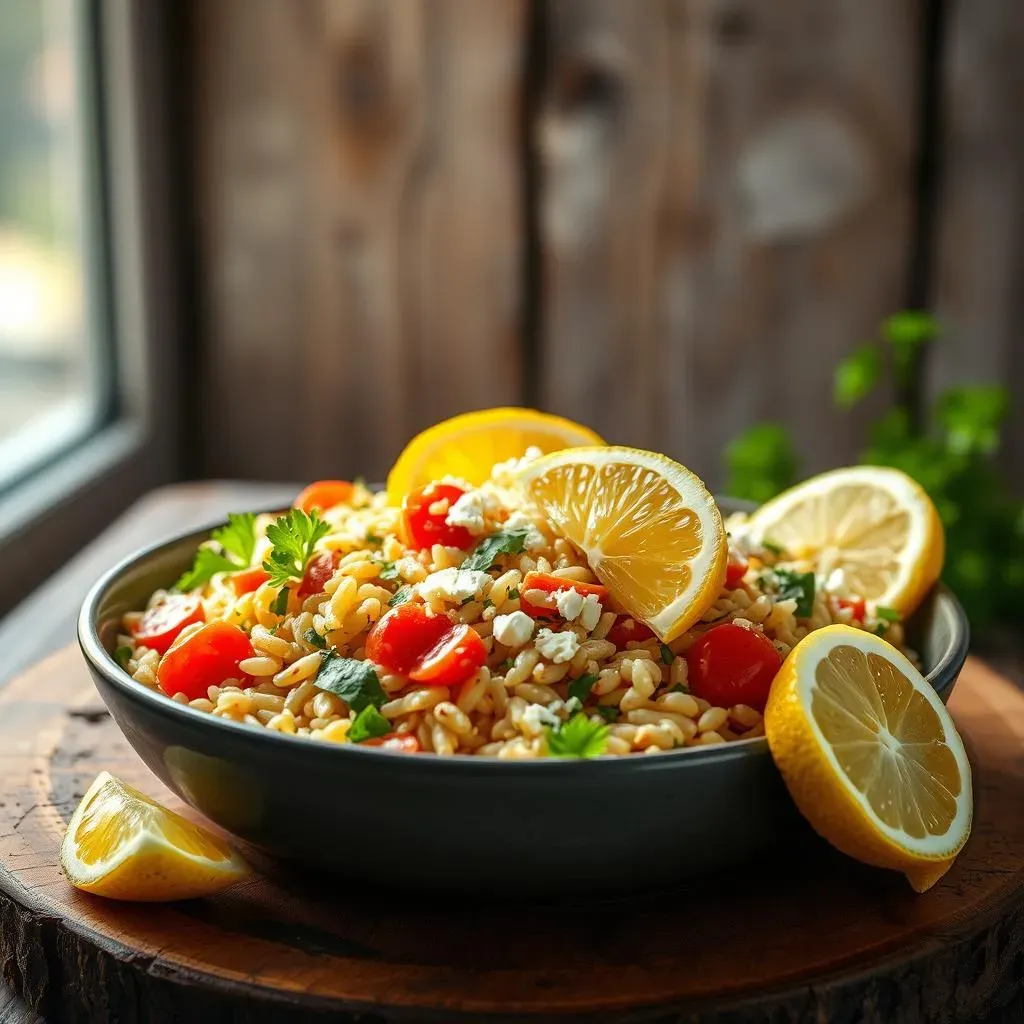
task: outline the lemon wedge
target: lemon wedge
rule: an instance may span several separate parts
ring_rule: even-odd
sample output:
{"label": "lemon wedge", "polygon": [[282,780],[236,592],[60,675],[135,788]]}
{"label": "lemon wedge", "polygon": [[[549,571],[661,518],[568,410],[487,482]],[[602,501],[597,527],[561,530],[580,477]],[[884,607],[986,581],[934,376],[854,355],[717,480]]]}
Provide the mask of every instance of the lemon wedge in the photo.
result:
{"label": "lemon wedge", "polygon": [[903,872],[917,891],[926,891],[947,871],[970,834],[973,809],[970,766],[962,741],[950,716],[931,686],[902,654],[881,638],[847,625],[832,625],[808,634],[790,654],[774,680],[765,713],[765,730],[771,753],[797,806],[817,832],[840,850],[868,864]]}
{"label": "lemon wedge", "polygon": [[788,555],[811,564],[815,571],[826,576],[840,568],[851,591],[878,605],[894,608],[904,616],[911,614],[941,574],[944,555],[944,531],[936,509],[924,490],[905,473],[888,467],[860,466],[840,469],[816,476],[782,493],[754,512],[749,524],[749,538],[758,544],[767,540],[784,548]]}
{"label": "lemon wedge", "polygon": [[697,475],[663,455],[626,447],[586,447],[562,450],[522,466],[516,480],[556,529],[586,556],[592,570],[628,612],[648,625],[664,642],[675,638],[697,621],[717,597],[724,581],[728,551],[720,510]]}
{"label": "lemon wedge", "polygon": [[409,491],[449,475],[478,486],[488,479],[495,464],[524,455],[529,448],[535,447],[546,453],[576,445],[601,445],[605,442],[592,430],[573,421],[527,408],[496,408],[462,414],[443,421],[423,431],[408,443],[389,473],[387,485],[388,500],[397,505]]}
{"label": "lemon wedge", "polygon": [[70,882],[79,889],[113,899],[137,901],[168,901],[211,895],[240,880],[250,872],[246,864],[224,841],[184,818],[163,807],[105,771],[96,778],[70,819],[60,850],[61,865]]}

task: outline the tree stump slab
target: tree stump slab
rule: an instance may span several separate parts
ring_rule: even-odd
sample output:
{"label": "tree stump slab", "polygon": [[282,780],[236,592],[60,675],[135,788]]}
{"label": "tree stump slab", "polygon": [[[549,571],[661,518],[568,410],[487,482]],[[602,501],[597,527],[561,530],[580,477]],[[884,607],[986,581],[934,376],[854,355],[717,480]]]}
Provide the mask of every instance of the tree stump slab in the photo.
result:
{"label": "tree stump slab", "polygon": [[[931,892],[916,896],[901,876],[860,866],[816,842],[793,855],[672,889],[619,899],[613,877],[604,892],[574,893],[571,865],[551,865],[565,876],[566,902],[526,905],[514,902],[516,865],[495,864],[494,890],[469,901],[448,894],[443,879],[418,899],[389,892],[388,878],[347,877],[341,849],[337,878],[262,863],[258,876],[215,898],[162,905],[115,904],[77,892],[62,877],[57,854],[64,825],[95,774],[104,769],[195,818],[141,763],[101,705],[77,650],[69,647],[0,691],[0,960],[6,982],[50,1022],[255,1022],[516,1021],[729,1022],[880,1024],[1024,1020],[1024,693],[981,663],[970,659],[950,704],[975,766],[976,815],[973,836],[953,869]],[[643,850],[622,871],[643,871]]]}

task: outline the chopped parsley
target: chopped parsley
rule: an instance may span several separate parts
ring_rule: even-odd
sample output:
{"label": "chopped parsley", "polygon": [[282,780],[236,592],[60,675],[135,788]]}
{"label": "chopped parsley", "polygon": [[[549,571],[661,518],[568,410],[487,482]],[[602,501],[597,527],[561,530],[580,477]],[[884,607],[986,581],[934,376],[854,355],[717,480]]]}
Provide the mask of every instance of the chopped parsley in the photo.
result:
{"label": "chopped parsley", "polygon": [[287,611],[289,596],[289,589],[286,586],[279,591],[271,605],[271,609],[274,614],[283,616]]}
{"label": "chopped parsley", "polygon": [[485,598],[482,603],[482,607],[485,609],[495,606],[494,605],[493,601],[489,598]]}
{"label": "chopped parsley", "polygon": [[389,607],[394,607],[411,599],[413,595],[413,588],[410,586],[402,586],[387,602]]}
{"label": "chopped parsley", "polygon": [[583,703],[591,693],[593,685],[597,681],[598,676],[594,674],[586,674],[569,683],[568,692],[569,698],[575,698]]}
{"label": "chopped parsley", "polygon": [[474,601],[475,597],[471,595],[461,600],[460,607],[464,607]]}
{"label": "chopped parsley", "polygon": [[388,581],[396,581],[400,579],[400,574],[394,561],[383,561],[381,565],[378,575],[380,579]]}
{"label": "chopped parsley", "polygon": [[509,600],[514,600],[519,599],[520,595],[518,588],[513,587],[508,590],[507,595]]}
{"label": "chopped parsley", "polygon": [[496,533],[482,541],[475,550],[462,564],[461,569],[487,571],[501,555],[521,553],[524,549],[525,543],[529,530],[525,529],[517,529]]}
{"label": "chopped parsley", "polygon": [[380,544],[383,542],[383,538],[377,535],[368,532],[365,536],[365,542],[369,544]]}
{"label": "chopped parsley", "polygon": [[901,617],[899,612],[892,608],[878,605],[875,609],[875,616],[879,619],[890,623],[899,621]]}
{"label": "chopped parsley", "polygon": [[499,668],[506,671],[512,667],[514,663],[514,659],[511,657],[507,657],[501,664],[500,662]]}
{"label": "chopped parsley", "polygon": [[619,717],[620,709],[613,705],[598,705],[595,709],[598,713],[606,722],[610,723],[614,721]]}
{"label": "chopped parsley", "polygon": [[661,660],[664,665],[671,665],[675,656],[671,649],[665,644],[660,644],[660,652]]}
{"label": "chopped parsley", "polygon": [[876,624],[874,631],[875,635],[884,636],[887,632],[889,628],[889,622],[881,621]]}
{"label": "chopped parsley", "polygon": [[688,686],[682,683],[676,683],[668,692],[680,692],[688,694],[691,692]]}
{"label": "chopped parsley", "polygon": [[358,713],[371,706],[377,709],[386,702],[387,697],[371,664],[366,661],[343,657],[332,651],[325,651],[319,672],[313,681],[319,688],[337,695],[346,702],[351,710]]}
{"label": "chopped parsley", "polygon": [[180,577],[174,587],[181,591],[189,591],[206,584],[216,573],[238,571],[249,567],[255,547],[255,515],[251,513],[228,513],[228,524],[212,531],[210,541],[215,547],[204,545],[198,549],[192,568]]}
{"label": "chopped parsley", "polygon": [[118,646],[113,653],[114,660],[123,668],[126,668],[128,662],[131,658],[133,653],[131,648],[127,646]]}
{"label": "chopped parsley", "polygon": [[585,713],[578,712],[560,726],[546,728],[548,756],[562,758],[590,758],[599,756],[604,753],[609,733],[608,725],[591,720]]}
{"label": "chopped parsley", "polygon": [[267,528],[267,538],[273,546],[263,566],[269,575],[269,582],[274,586],[280,586],[291,579],[301,580],[305,573],[307,565],[313,556],[316,543],[329,532],[329,525],[321,520],[316,509],[309,516],[302,509],[292,508]]}
{"label": "chopped parsley", "polygon": [[767,551],[777,557],[781,556],[784,552],[783,547],[777,543],[767,539],[761,541],[761,546]]}
{"label": "chopped parsley", "polygon": [[312,646],[321,650],[326,650],[326,639],[318,633],[313,628],[308,628],[303,635],[306,642]]}
{"label": "chopped parsley", "polygon": [[392,724],[372,705],[367,705],[354,718],[348,733],[348,737],[351,742],[359,743],[386,735],[392,731]]}
{"label": "chopped parsley", "polygon": [[795,599],[797,603],[796,608],[796,616],[806,618],[812,614],[815,596],[816,581],[814,572],[799,573],[791,570],[781,569],[774,569],[773,573],[777,590],[777,600]]}

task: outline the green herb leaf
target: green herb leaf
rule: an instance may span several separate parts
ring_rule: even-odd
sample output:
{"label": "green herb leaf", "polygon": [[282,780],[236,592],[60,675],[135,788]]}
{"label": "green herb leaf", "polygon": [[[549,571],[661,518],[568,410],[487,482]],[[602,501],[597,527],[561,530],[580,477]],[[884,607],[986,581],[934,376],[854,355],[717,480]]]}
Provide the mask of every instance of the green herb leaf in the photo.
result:
{"label": "green herb leaf", "polygon": [[973,385],[950,389],[941,396],[936,406],[936,417],[946,434],[946,444],[949,451],[957,455],[992,455],[998,449],[1001,437],[1001,428],[1009,410],[1009,394],[1004,387],[993,385]]}
{"label": "green herb leaf", "polygon": [[563,758],[590,758],[599,756],[604,752],[609,734],[608,726],[591,720],[585,713],[579,712],[557,728],[547,728],[547,743],[549,756]]}
{"label": "green herb leaf", "polygon": [[608,723],[615,721],[619,716],[620,711],[619,708],[611,705],[599,705],[594,709]]}
{"label": "green herb leaf", "polygon": [[354,718],[348,733],[348,737],[351,742],[359,743],[386,735],[393,730],[391,723],[372,705],[367,705]]}
{"label": "green herb leaf", "polygon": [[284,616],[287,611],[289,596],[289,590],[286,586],[279,591],[271,605],[271,611],[275,614]]}
{"label": "green herb leaf", "polygon": [[127,665],[132,656],[132,649],[127,646],[119,646],[114,651],[113,656],[116,662],[124,669]]}
{"label": "green herb leaf", "polygon": [[383,538],[377,535],[368,532],[365,536],[365,542],[369,544],[382,544]]}
{"label": "green herb leaf", "polygon": [[509,600],[514,600],[519,599],[520,595],[519,588],[513,587],[508,590],[507,595]]}
{"label": "green herb leaf", "polygon": [[877,383],[882,371],[882,361],[880,352],[875,344],[866,344],[857,349],[843,360],[837,367],[834,374],[834,402],[843,409],[851,408],[870,393]]}
{"label": "green herb leaf", "polygon": [[888,631],[889,625],[888,623],[883,621],[876,624],[874,631],[875,634],[879,636],[884,636],[887,631]]}
{"label": "green herb leaf", "polygon": [[664,665],[671,665],[675,656],[671,649],[666,644],[660,644],[660,652],[661,660]]}
{"label": "green herb leaf", "polygon": [[766,539],[761,542],[761,546],[767,551],[777,557],[784,555],[784,548],[776,542]]}
{"label": "green herb leaf", "polygon": [[388,581],[396,581],[400,579],[400,574],[394,561],[386,561],[381,563],[381,567],[378,574],[380,579]]}
{"label": "green herb leaf", "polygon": [[412,586],[403,586],[388,600],[388,607],[394,607],[411,599],[413,595],[413,590]]}
{"label": "green herb leaf", "polygon": [[688,694],[691,692],[689,687],[682,683],[676,683],[668,692],[680,692]]}
{"label": "green herb leaf", "polygon": [[359,712],[368,706],[381,707],[388,699],[370,662],[340,656],[333,651],[325,651],[320,669],[314,681],[319,688],[335,694],[344,700],[352,711]]}
{"label": "green herb leaf", "polygon": [[570,683],[568,689],[569,698],[576,698],[582,703],[590,696],[594,683],[598,680],[598,676],[594,674],[585,674]]}
{"label": "green herb leaf", "polygon": [[308,644],[321,650],[326,650],[326,639],[314,630],[310,628],[304,632],[304,638]]}
{"label": "green herb leaf", "polygon": [[485,598],[482,603],[483,610],[494,606],[494,602],[489,598]]}
{"label": "green herb leaf", "polygon": [[520,553],[524,550],[525,541],[530,530],[524,529],[497,532],[480,543],[472,554],[462,564],[461,569],[487,571],[501,555]]}
{"label": "green herb leaf", "polygon": [[209,547],[198,548],[192,568],[180,577],[174,586],[178,590],[184,592],[193,590],[206,584],[216,573],[236,571],[239,567],[232,561]]}
{"label": "green herb leaf", "polygon": [[891,608],[883,606],[876,606],[875,611],[876,617],[887,622],[898,622],[901,618],[900,613]]}
{"label": "green herb leaf", "polygon": [[303,578],[308,563],[313,556],[316,543],[330,531],[329,525],[321,520],[316,510],[308,515],[300,509],[292,508],[267,528],[267,537],[273,546],[263,565],[273,586],[279,586],[291,579],[299,580]]}
{"label": "green herb leaf", "polygon": [[913,378],[920,350],[926,345],[937,339],[940,333],[940,327],[935,317],[925,311],[917,310],[905,310],[891,316],[884,321],[881,330],[882,336],[892,349],[894,370],[899,381],[905,384]]}
{"label": "green herb leaf", "polygon": [[465,598],[460,601],[460,607],[464,607],[474,601],[475,597],[471,595]]}
{"label": "green herb leaf", "polygon": [[798,463],[790,436],[785,427],[777,423],[763,423],[754,425],[731,442],[725,452],[725,460],[728,471],[725,492],[736,497],[762,503],[789,487],[796,482]]}
{"label": "green herb leaf", "polygon": [[514,663],[514,659],[512,657],[508,657],[502,662],[501,662],[499,667],[504,671],[506,671],[512,667]]}
{"label": "green herb leaf", "polygon": [[229,513],[227,525],[212,532],[211,539],[219,544],[227,554],[234,556],[240,567],[247,568],[251,563],[255,547],[255,514],[248,513]]}
{"label": "green herb leaf", "polygon": [[777,600],[796,599],[796,615],[800,617],[809,617],[813,610],[816,586],[816,580],[813,572],[799,573],[790,570],[780,569],[774,569],[774,575],[778,589],[777,594]]}

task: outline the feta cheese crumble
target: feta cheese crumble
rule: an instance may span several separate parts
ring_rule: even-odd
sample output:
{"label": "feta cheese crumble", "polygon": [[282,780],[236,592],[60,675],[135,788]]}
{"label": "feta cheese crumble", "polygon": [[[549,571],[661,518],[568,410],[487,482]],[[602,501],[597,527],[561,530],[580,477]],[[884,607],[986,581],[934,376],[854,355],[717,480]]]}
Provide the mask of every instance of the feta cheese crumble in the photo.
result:
{"label": "feta cheese crumble", "polygon": [[591,632],[596,628],[603,613],[603,606],[596,595],[590,594],[585,598],[583,608],[578,617],[578,622],[587,632]]}
{"label": "feta cheese crumble", "polygon": [[434,572],[418,585],[419,594],[427,601],[441,601],[455,603],[460,603],[468,599],[476,598],[492,581],[489,575],[484,571],[461,569],[452,567]]}
{"label": "feta cheese crumble", "polygon": [[504,530],[516,530],[523,529],[527,531],[524,541],[524,551],[533,552],[545,548],[548,543],[547,539],[537,528],[535,521],[527,514],[519,510],[514,510],[504,524]]}
{"label": "feta cheese crumble", "polygon": [[500,643],[508,647],[520,647],[527,643],[532,637],[535,623],[531,617],[522,611],[516,611],[509,614],[495,616],[493,623],[493,636]]}
{"label": "feta cheese crumble", "polygon": [[577,621],[590,633],[596,627],[603,611],[602,606],[597,596],[589,593],[585,597],[574,588],[556,591],[553,595],[553,602],[559,613],[567,622]]}
{"label": "feta cheese crumble", "polygon": [[562,720],[556,712],[541,704],[530,704],[524,711],[520,720],[529,732],[535,734],[540,733],[543,728],[548,726],[556,728],[562,724]]}
{"label": "feta cheese crumble", "polygon": [[538,446],[529,446],[521,458],[512,458],[495,464],[492,469],[491,479],[500,486],[509,487],[514,485],[516,476],[519,471],[531,462],[541,457],[543,453]]}
{"label": "feta cheese crumble", "polygon": [[494,508],[494,500],[480,490],[470,490],[463,494],[451,505],[446,518],[446,524],[455,527],[463,527],[475,536],[482,534],[486,527],[486,514]]}
{"label": "feta cheese crumble", "polygon": [[560,664],[570,661],[575,655],[579,648],[579,643],[574,633],[570,631],[555,632],[546,628],[541,628],[537,634],[535,641],[535,647],[542,656],[554,664]]}

